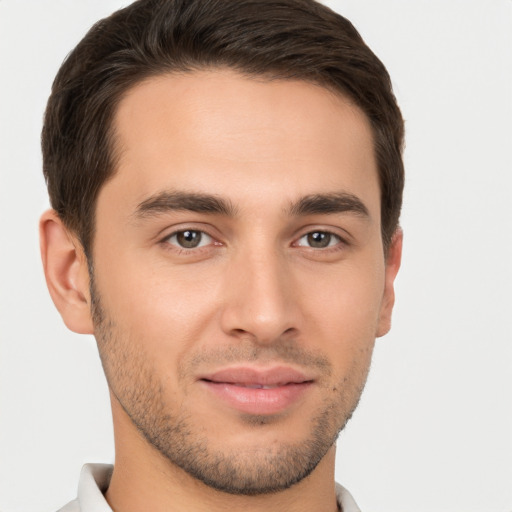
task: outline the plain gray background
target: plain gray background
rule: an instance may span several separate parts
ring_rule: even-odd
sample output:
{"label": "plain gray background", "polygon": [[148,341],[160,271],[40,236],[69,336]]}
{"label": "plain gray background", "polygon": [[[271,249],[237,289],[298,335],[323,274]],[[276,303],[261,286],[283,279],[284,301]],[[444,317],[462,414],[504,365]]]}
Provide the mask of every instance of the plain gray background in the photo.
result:
{"label": "plain gray background", "polygon": [[[372,371],[360,407],[339,440],[336,478],[351,490],[364,512],[512,512],[512,338],[510,324],[512,304],[512,205],[512,0],[332,0],[326,3],[351,19],[388,68],[407,123],[407,181],[402,223],[405,233],[404,261],[397,285],[398,296],[392,333],[378,341]],[[118,0],[0,0],[0,509],[6,512],[53,511],[74,497],[80,468],[84,462],[112,462],[113,446],[107,390],[93,339],[67,332],[47,294],[38,253],[37,218],[47,205],[39,147],[42,114],[52,80],[61,62],[93,22],[129,2]]]}

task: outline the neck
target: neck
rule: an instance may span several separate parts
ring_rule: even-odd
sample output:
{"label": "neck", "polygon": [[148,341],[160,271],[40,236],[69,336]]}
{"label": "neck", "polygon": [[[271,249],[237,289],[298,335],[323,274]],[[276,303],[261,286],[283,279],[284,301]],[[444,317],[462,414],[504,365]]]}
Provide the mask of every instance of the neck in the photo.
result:
{"label": "neck", "polygon": [[337,508],[335,495],[334,472],[335,446],[331,448],[311,474],[300,482],[285,490],[269,494],[252,496],[234,495],[219,491],[208,486],[188,474],[171,462],[145,440],[116,401],[113,401],[116,454],[113,474],[106,498],[111,508],[117,512],[134,512],[142,510],[150,510],[154,512],[223,512],[237,510],[243,510],[249,512],[269,512],[286,510],[290,512],[304,512],[313,510],[335,512]]}

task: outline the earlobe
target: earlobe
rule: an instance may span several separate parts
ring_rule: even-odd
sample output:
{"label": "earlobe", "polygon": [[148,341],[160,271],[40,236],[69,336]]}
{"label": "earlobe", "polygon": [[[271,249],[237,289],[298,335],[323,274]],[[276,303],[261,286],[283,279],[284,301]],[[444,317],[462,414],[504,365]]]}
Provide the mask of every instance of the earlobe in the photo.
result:
{"label": "earlobe", "polygon": [[403,233],[401,228],[397,228],[392,238],[386,259],[385,266],[385,284],[378,325],[376,336],[381,337],[388,333],[391,327],[392,312],[395,300],[394,283],[396,276],[400,267],[401,261],[403,238]]}
{"label": "earlobe", "polygon": [[54,210],[48,210],[42,215],[39,226],[41,254],[45,276],[48,288],[53,301],[68,328],[76,333],[93,334],[93,326],[90,309],[89,279],[87,261],[81,245],[74,235],[70,233]]}

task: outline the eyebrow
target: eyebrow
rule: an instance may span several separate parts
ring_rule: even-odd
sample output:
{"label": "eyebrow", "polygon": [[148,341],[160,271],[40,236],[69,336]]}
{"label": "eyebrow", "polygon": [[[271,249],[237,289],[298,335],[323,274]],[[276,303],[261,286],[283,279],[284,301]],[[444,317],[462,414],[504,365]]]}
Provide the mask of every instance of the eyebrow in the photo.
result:
{"label": "eyebrow", "polygon": [[362,201],[356,196],[352,194],[344,192],[338,193],[318,194],[308,195],[301,198],[290,206],[290,214],[294,216],[301,216],[317,214],[352,213],[365,218],[369,218],[370,216],[368,209]]}
{"label": "eyebrow", "polygon": [[[210,194],[193,192],[175,191],[165,191],[149,197],[139,204],[134,213],[134,218],[143,219],[172,211],[188,211],[200,213],[223,215],[234,218],[237,210],[229,200]],[[289,215],[298,217],[302,216],[318,214],[352,213],[362,217],[369,218],[369,211],[362,201],[355,195],[344,192],[339,193],[315,194],[305,196],[290,205],[287,211]]]}
{"label": "eyebrow", "polygon": [[231,217],[235,216],[235,209],[231,202],[215,195],[192,192],[164,191],[146,199],[137,206],[134,215],[137,218],[141,219],[172,211],[188,211],[200,213],[215,214],[223,215]]}

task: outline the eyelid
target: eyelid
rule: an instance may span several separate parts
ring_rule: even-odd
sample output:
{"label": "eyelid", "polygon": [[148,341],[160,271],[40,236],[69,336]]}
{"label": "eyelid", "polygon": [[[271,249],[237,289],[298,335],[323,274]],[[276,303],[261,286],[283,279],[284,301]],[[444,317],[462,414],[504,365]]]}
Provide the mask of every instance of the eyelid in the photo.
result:
{"label": "eyelid", "polygon": [[[213,241],[213,237],[204,231],[196,229],[189,229],[185,228],[173,232],[163,239],[163,242],[170,244],[175,246],[181,250],[196,250],[206,246],[211,245]],[[201,238],[198,246],[187,248],[179,245],[177,238],[175,242],[171,242],[171,239],[176,238],[181,233],[188,232],[186,231],[201,233]]]}
{"label": "eyelid", "polygon": [[[307,247],[316,250],[324,250],[329,249],[335,247],[341,243],[346,243],[339,235],[331,231],[323,230],[313,230],[309,231],[301,236],[296,240],[295,245],[299,247]],[[329,244],[324,247],[312,247],[308,245],[304,244],[304,245],[298,244],[301,240],[306,238],[313,233],[321,233],[326,234],[333,238],[336,243],[330,243],[333,241],[329,239]]]}
{"label": "eyelid", "polygon": [[346,246],[352,245],[353,241],[352,235],[344,229],[340,227],[334,226],[328,226],[315,224],[302,227],[295,237],[292,245],[297,245],[298,241],[308,235],[316,232],[329,234],[334,237],[338,239],[339,243],[340,243]]}
{"label": "eyelid", "polygon": [[[182,224],[169,227],[161,231],[158,240],[158,244],[165,247],[167,249],[182,252],[198,252],[201,250],[205,250],[212,246],[223,245],[219,240],[219,237],[212,233],[213,230],[207,225],[203,224],[187,223]],[[176,236],[180,233],[186,232],[187,231],[192,231],[201,233],[202,237],[208,237],[208,242],[192,248],[183,247],[174,241],[174,243],[170,241],[171,238]],[[166,234],[162,236],[161,234],[166,232]]]}

